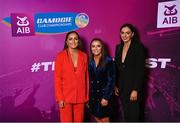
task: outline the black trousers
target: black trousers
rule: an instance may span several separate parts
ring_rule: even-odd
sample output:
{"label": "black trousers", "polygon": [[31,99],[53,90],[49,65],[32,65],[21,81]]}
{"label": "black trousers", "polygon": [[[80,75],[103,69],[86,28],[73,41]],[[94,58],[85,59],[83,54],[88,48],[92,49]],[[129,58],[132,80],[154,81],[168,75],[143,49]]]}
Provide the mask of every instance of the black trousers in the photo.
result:
{"label": "black trousers", "polygon": [[138,97],[137,101],[130,101],[130,94],[121,94],[121,98],[124,112],[124,120],[127,122],[136,122],[140,121],[140,98]]}

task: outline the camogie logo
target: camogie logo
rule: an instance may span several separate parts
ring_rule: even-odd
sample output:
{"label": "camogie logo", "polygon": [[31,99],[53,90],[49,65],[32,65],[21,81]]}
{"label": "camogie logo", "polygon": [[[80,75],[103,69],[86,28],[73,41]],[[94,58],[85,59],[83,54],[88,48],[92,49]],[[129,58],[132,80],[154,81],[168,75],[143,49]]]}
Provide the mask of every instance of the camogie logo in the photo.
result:
{"label": "camogie logo", "polygon": [[57,34],[64,33],[81,28],[81,29],[87,27],[87,26],[89,22],[89,18],[87,14],[85,13],[71,13],[51,12],[49,13],[36,13],[35,15],[31,15],[24,13],[11,13],[11,17],[9,17],[3,18],[3,23],[12,28],[12,36],[18,37],[21,36],[31,36],[37,34],[45,35],[48,34]]}
{"label": "camogie logo", "polygon": [[83,28],[87,26],[89,22],[89,18],[87,14],[84,13],[80,13],[76,15],[78,16],[75,17],[75,21],[76,25],[80,28]]}
{"label": "camogie logo", "polygon": [[35,14],[35,29],[38,34],[51,34],[64,33],[69,31],[76,30],[80,28],[83,28],[87,26],[89,22],[89,18],[87,14],[83,13],[37,13],[39,14]]}

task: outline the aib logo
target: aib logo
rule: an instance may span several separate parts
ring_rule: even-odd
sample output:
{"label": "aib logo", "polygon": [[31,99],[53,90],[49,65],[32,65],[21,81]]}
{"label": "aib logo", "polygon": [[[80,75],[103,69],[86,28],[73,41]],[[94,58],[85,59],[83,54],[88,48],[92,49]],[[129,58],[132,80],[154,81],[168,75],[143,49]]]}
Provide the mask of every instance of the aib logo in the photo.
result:
{"label": "aib logo", "polygon": [[176,23],[178,22],[177,18],[178,19],[176,15],[177,13],[176,5],[169,6],[165,5],[165,7],[164,5],[165,9],[164,13],[165,17],[163,23],[163,24],[167,24]]}
{"label": "aib logo", "polygon": [[30,36],[35,34],[34,31],[35,33],[34,28],[34,21],[33,16],[32,16],[25,14],[18,14],[20,13],[16,14],[18,13],[13,14],[15,13],[11,14],[11,18],[12,30],[12,35],[15,36]]}
{"label": "aib logo", "polygon": [[170,1],[166,2],[159,2],[158,5],[158,11],[157,26],[159,28],[174,27],[179,27],[180,25],[180,1]]}

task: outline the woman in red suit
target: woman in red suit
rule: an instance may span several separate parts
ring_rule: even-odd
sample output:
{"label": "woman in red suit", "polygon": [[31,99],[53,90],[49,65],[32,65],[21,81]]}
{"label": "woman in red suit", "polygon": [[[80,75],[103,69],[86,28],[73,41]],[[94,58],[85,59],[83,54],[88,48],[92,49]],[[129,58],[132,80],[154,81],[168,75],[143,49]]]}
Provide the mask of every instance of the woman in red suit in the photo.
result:
{"label": "woman in red suit", "polygon": [[60,52],[57,56],[55,63],[55,91],[56,101],[58,102],[60,110],[60,118],[61,122],[82,122],[84,118],[84,108],[85,104],[88,100],[89,96],[89,87],[88,68],[87,69],[88,64],[87,55],[83,52],[80,49],[80,39],[78,33],[74,31],[70,31],[72,32],[67,33],[66,37],[65,42],[64,50]]}

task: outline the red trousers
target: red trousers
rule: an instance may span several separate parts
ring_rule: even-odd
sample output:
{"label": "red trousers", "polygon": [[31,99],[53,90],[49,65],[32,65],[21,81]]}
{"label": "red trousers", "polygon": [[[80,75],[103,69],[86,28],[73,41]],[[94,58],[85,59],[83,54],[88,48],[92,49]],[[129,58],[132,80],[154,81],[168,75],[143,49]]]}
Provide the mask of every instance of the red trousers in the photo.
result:
{"label": "red trousers", "polygon": [[64,108],[60,108],[60,121],[63,122],[83,122],[84,118],[84,103],[76,104],[68,104],[66,103]]}

